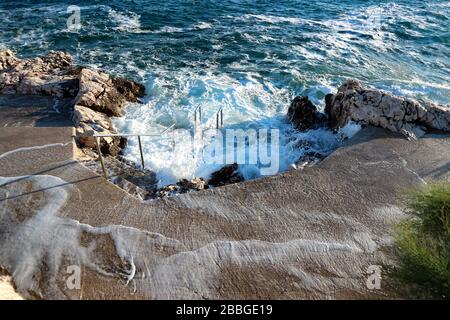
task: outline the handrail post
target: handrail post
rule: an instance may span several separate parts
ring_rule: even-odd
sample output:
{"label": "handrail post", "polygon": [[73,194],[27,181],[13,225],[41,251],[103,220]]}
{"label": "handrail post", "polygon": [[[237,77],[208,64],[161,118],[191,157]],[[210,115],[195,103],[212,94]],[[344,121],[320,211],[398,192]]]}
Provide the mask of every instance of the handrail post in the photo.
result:
{"label": "handrail post", "polygon": [[217,111],[216,116],[216,128],[218,131],[219,127],[219,114]]}
{"label": "handrail post", "polygon": [[138,136],[138,140],[140,153],[142,168],[145,169],[144,159],[142,149],[141,138],[139,134]]}
{"label": "handrail post", "polygon": [[107,172],[106,172],[104,163],[100,146],[100,139],[99,137],[95,137],[96,144],[102,169],[104,174],[105,179],[109,179],[108,178]]}
{"label": "handrail post", "polygon": [[216,113],[216,129],[222,128],[223,126],[223,107],[221,107]]}
{"label": "handrail post", "polygon": [[195,108],[194,113],[194,132],[198,131],[197,130],[197,119],[199,124],[201,127],[202,117],[202,109],[201,105],[199,105]]}
{"label": "handrail post", "polygon": [[174,152],[175,152],[174,148],[175,150],[175,134],[173,130],[171,135],[172,137],[172,148]]}

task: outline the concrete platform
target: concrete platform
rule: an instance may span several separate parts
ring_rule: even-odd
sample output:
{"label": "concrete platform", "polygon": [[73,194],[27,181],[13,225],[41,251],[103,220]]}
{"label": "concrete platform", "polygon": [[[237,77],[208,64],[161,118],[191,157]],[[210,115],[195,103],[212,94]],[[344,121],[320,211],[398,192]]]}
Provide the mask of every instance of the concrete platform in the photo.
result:
{"label": "concrete platform", "polygon": [[31,127],[72,127],[73,124],[71,120],[72,98],[62,98],[58,99],[50,96],[10,94],[10,95],[0,94],[0,127],[22,127],[26,126]]}
{"label": "concrete platform", "polygon": [[[70,129],[32,128],[22,140],[20,129],[2,128],[0,133],[0,251],[0,265],[11,273],[20,293],[29,298],[108,299],[118,298],[131,299],[328,299],[393,298],[397,296],[388,280],[383,280],[381,290],[369,290],[366,285],[368,267],[388,261],[392,256],[390,225],[403,216],[398,200],[398,193],[405,189],[438,180],[450,181],[450,135],[428,135],[418,141],[406,141],[403,137],[368,127],[317,166],[252,181],[145,203],[134,198],[73,160]],[[79,270],[80,287],[74,279],[74,270]]]}

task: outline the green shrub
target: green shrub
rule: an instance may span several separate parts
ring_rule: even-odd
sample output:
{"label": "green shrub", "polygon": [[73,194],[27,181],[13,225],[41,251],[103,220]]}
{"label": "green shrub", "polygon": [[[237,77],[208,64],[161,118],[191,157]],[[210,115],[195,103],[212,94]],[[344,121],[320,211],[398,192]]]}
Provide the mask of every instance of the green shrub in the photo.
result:
{"label": "green shrub", "polygon": [[421,232],[443,240],[449,240],[450,236],[450,184],[440,184],[438,185],[432,185],[422,189],[410,193],[406,195],[407,212],[414,217],[418,218],[420,222],[419,227]]}
{"label": "green shrub", "polygon": [[427,187],[407,194],[405,198],[407,211],[411,217],[396,225],[394,238],[399,260],[398,266],[391,269],[391,274],[402,282],[409,285],[415,297],[424,298],[450,298],[450,184],[441,184]]}

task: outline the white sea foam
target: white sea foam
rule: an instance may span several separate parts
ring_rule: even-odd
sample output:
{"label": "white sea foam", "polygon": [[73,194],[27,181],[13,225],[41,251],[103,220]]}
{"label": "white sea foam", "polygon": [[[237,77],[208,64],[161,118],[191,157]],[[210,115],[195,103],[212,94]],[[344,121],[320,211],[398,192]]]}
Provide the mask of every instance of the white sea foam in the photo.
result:
{"label": "white sea foam", "polygon": [[192,28],[197,29],[208,29],[212,28],[212,24],[210,23],[204,22],[200,22],[198,23],[193,25]]}
{"label": "white sea foam", "polygon": [[266,22],[274,24],[279,23],[285,23],[298,24],[305,23],[306,20],[296,17],[287,17],[268,15],[264,15],[246,14],[245,16],[244,14],[244,19],[249,20],[255,19],[257,20]]}
{"label": "white sea foam", "polygon": [[129,32],[134,33],[138,33],[145,32],[141,28],[140,15],[132,12],[120,12],[110,9],[109,12],[109,17],[118,25],[114,28],[117,30]]}
{"label": "white sea foam", "polygon": [[179,33],[185,31],[185,29],[177,27],[169,26],[165,26],[155,31],[152,32],[155,33]]}
{"label": "white sea foam", "polygon": [[214,26],[210,23],[204,22],[203,21],[192,25],[189,27],[184,28],[172,26],[164,26],[156,30],[150,31],[153,33],[179,33],[188,31],[199,30],[203,30],[212,28]]}
{"label": "white sea foam", "polygon": [[[293,97],[287,89],[275,87],[271,82],[260,79],[256,73],[246,72],[246,78],[239,81],[225,74],[217,74],[213,71],[199,74],[186,69],[179,72],[177,86],[173,87],[173,80],[166,79],[163,73],[151,79],[147,84],[148,97],[145,105],[131,105],[127,108],[125,117],[113,119],[115,126],[122,132],[148,132],[157,133],[173,123],[180,129],[192,130],[177,130],[161,138],[146,138],[142,139],[146,166],[156,172],[161,186],[174,183],[183,178],[190,179],[196,177],[208,178],[210,174],[224,165],[209,163],[202,153],[197,154],[195,150],[205,150],[215,142],[215,137],[205,138],[199,145],[193,146],[192,131],[194,124],[193,109],[197,106],[201,105],[203,118],[202,129],[215,128],[215,113],[219,107],[224,107],[224,129],[235,129],[239,128],[244,130],[277,129],[280,135],[280,150],[279,167],[280,171],[288,170],[291,164],[296,162],[302,154],[308,151],[327,154],[339,145],[341,137],[321,128],[304,133],[292,129],[285,116],[287,107]],[[239,167],[246,180],[261,176],[261,163],[251,164],[246,162]],[[125,152],[127,157],[139,163],[140,156],[137,141],[131,138]],[[331,86],[319,85],[314,91],[310,91],[312,98],[320,92],[323,96],[333,90]],[[242,145],[238,151],[248,155],[249,145]],[[223,153],[228,154],[235,151],[224,146]],[[298,146],[302,143],[307,144],[307,148]]]}
{"label": "white sea foam", "polygon": [[299,45],[295,45],[294,47],[293,45],[293,49],[298,51],[305,59],[311,60],[315,60],[322,61],[326,59],[326,57],[322,55],[312,52],[306,48],[303,48],[305,47]]}

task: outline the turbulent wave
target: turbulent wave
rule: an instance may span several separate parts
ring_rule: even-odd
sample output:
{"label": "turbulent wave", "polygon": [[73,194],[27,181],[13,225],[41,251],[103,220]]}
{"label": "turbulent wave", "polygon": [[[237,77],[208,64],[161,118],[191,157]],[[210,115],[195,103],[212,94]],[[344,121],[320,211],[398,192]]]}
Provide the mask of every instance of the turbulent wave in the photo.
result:
{"label": "turbulent wave", "polygon": [[[156,134],[175,122],[177,130],[173,133],[160,137],[143,139],[145,162],[157,170],[161,185],[172,184],[182,178],[190,179],[196,177],[208,178],[210,174],[223,165],[209,163],[203,153],[197,154],[198,147],[203,151],[216,142],[216,137],[205,139],[195,146],[192,141],[194,133],[194,109],[201,106],[203,115],[202,130],[215,128],[215,114],[220,106],[224,109],[224,123],[223,134],[229,129],[234,130],[239,129],[246,130],[277,129],[280,135],[279,154],[275,160],[279,163],[279,171],[285,171],[306,152],[317,152],[325,155],[338,147],[342,137],[324,129],[314,130],[303,133],[294,130],[285,117],[286,108],[292,97],[288,90],[276,87],[257,78],[255,74],[249,73],[239,81],[223,74],[217,75],[211,70],[204,74],[193,73],[188,70],[181,70],[176,74],[177,82],[172,81],[173,73],[169,75],[163,73],[147,82],[148,99],[144,105],[132,105],[127,108],[125,117],[115,119],[114,123],[119,131],[124,131]],[[261,176],[261,164],[251,164],[247,162],[239,167],[245,178],[249,179]],[[130,140],[126,155],[137,161],[140,157],[137,141]],[[331,91],[327,86],[319,86],[314,89],[326,93]],[[247,160],[250,147],[247,143],[239,152],[245,152]],[[226,155],[235,150],[224,147],[222,152]],[[354,134],[350,129],[358,127],[349,126],[346,136]]]}

